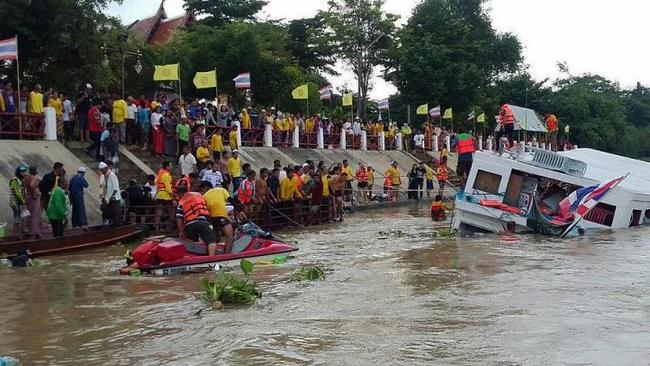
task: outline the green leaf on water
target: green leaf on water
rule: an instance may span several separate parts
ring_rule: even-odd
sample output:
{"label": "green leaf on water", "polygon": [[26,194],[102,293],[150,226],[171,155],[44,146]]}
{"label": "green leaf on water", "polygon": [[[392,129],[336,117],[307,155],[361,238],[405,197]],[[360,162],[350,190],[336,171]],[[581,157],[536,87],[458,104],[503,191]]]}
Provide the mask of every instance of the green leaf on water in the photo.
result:
{"label": "green leaf on water", "polygon": [[242,259],[240,263],[240,267],[242,271],[246,276],[250,276],[253,270],[253,263],[247,260],[243,259]]}

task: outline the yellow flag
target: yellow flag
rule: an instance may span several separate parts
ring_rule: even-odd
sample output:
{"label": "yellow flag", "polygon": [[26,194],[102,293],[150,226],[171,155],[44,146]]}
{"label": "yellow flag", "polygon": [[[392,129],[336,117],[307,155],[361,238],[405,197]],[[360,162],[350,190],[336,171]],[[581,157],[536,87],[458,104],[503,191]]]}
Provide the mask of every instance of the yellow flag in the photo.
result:
{"label": "yellow flag", "polygon": [[353,104],[353,97],[352,93],[348,93],[350,94],[344,94],[342,97],[342,105],[345,106],[352,106]]}
{"label": "yellow flag", "polygon": [[427,104],[421,105],[417,108],[416,113],[418,115],[427,115],[429,110],[428,107],[428,102]]}
{"label": "yellow flag", "polygon": [[308,99],[308,84],[304,84],[294,89],[292,92],[293,99],[303,100]]}
{"label": "yellow flag", "polygon": [[479,123],[485,123],[485,113],[482,113],[478,116],[477,121]]}
{"label": "yellow flag", "polygon": [[179,80],[179,64],[159,65],[155,65],[155,69],[153,77],[153,80],[156,81]]}
{"label": "yellow flag", "polygon": [[447,108],[449,109],[446,109],[442,118],[445,119],[452,119],[453,117],[453,113],[452,108]]}
{"label": "yellow flag", "polygon": [[197,72],[193,80],[194,85],[197,89],[212,88],[216,88],[217,84],[217,80],[216,69],[211,71],[203,72]]}

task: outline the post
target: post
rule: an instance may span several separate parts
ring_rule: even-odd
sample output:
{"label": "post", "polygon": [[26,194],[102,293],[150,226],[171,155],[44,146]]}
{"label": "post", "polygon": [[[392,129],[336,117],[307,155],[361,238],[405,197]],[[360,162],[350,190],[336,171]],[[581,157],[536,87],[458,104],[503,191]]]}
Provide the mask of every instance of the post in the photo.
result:
{"label": "post", "polygon": [[53,107],[49,107],[43,108],[45,124],[44,133],[44,139],[47,141],[57,141],[57,126],[56,113]]}
{"label": "post", "polygon": [[232,124],[237,126],[237,146],[241,147],[242,146],[241,127],[241,122],[239,121],[233,121]]}
{"label": "post", "polygon": [[481,152],[483,149],[483,136],[479,136],[478,144],[478,148]]}
{"label": "post", "polygon": [[322,127],[319,127],[317,133],[317,148],[320,149],[324,149],[324,132]]}
{"label": "post", "polygon": [[340,149],[345,150],[347,149],[346,142],[347,135],[346,134],[346,130],[342,128],[340,132]]}
{"label": "post", "polygon": [[446,137],[445,145],[446,143],[446,148],[448,152],[451,152],[450,140],[450,136],[448,134]]}
{"label": "post", "polygon": [[395,137],[396,146],[396,150],[398,151],[402,151],[403,149],[403,145],[402,136],[401,132],[399,133],[397,133]]}
{"label": "post", "polygon": [[298,148],[299,148],[299,139],[300,137],[299,126],[296,125],[293,132],[293,147]]}
{"label": "post", "polygon": [[367,151],[367,132],[364,130],[362,130],[361,133],[361,150],[363,151]]}
{"label": "post", "polygon": [[16,39],[16,57],[17,79],[17,91],[18,101],[14,101],[15,106],[18,113],[19,123],[20,128],[18,129],[22,129],[22,117],[20,108],[21,100],[21,92],[19,64],[19,54],[18,37],[19,36],[15,35]]}
{"label": "post", "polygon": [[541,148],[542,150],[546,150],[546,143],[544,142],[541,143]]}
{"label": "post", "polygon": [[407,123],[410,127],[411,123],[411,106],[409,105],[407,105]]}
{"label": "post", "polygon": [[180,69],[181,69],[180,62],[178,64],[178,81],[179,99],[179,105],[182,100],[181,84],[181,80]]}
{"label": "post", "polygon": [[381,131],[379,135],[379,149],[380,151],[384,151],[385,149],[385,132],[383,131]]}
{"label": "post", "polygon": [[390,113],[390,105],[389,103],[388,109],[388,113],[389,123],[393,122],[392,121]]}
{"label": "post", "polygon": [[489,137],[487,141],[488,151],[492,152],[492,147],[493,149],[492,143],[493,145],[493,140],[490,138]]}
{"label": "post", "polygon": [[434,152],[438,152],[439,150],[439,140],[438,135],[433,135],[433,146]]}
{"label": "post", "polygon": [[264,146],[267,147],[272,147],[272,127],[270,124],[266,123],[265,122],[264,141]]}
{"label": "post", "polygon": [[217,70],[215,66],[215,100],[217,101],[216,103],[217,109],[216,107],[217,113],[219,109],[218,106],[219,101],[218,94],[218,87]]}

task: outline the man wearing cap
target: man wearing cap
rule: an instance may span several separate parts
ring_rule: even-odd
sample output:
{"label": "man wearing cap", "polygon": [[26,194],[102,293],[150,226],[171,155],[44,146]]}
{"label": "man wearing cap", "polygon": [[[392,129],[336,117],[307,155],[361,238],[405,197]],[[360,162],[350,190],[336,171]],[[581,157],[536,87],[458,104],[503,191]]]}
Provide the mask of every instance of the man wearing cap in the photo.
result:
{"label": "man wearing cap", "polygon": [[121,196],[118,177],[117,177],[116,173],[109,169],[107,164],[102,161],[99,165],[99,169],[105,177],[106,193],[105,197],[102,199],[102,203],[105,207],[105,215],[111,222],[115,226],[121,224],[120,210]]}
{"label": "man wearing cap", "polygon": [[71,220],[73,228],[88,226],[86,214],[84,196],[84,189],[88,188],[88,183],[85,178],[86,168],[82,166],[78,168],[77,173],[75,176],[71,178],[68,188],[69,197],[72,208],[72,215]]}
{"label": "man wearing cap", "polygon": [[81,142],[90,142],[89,132],[88,127],[88,112],[93,105],[92,92],[92,84],[86,84],[84,89],[77,94],[76,101],[76,109],[75,109],[79,131],[80,137]]}

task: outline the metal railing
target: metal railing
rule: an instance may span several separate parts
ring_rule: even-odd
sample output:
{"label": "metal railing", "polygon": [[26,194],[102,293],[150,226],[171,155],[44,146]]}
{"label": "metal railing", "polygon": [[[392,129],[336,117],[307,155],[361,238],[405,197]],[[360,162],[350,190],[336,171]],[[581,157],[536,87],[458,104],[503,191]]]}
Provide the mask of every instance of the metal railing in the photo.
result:
{"label": "metal railing", "polygon": [[26,139],[41,139],[44,137],[45,119],[43,114],[34,114],[8,113],[0,112],[0,138],[5,139],[17,139],[21,140]]}

